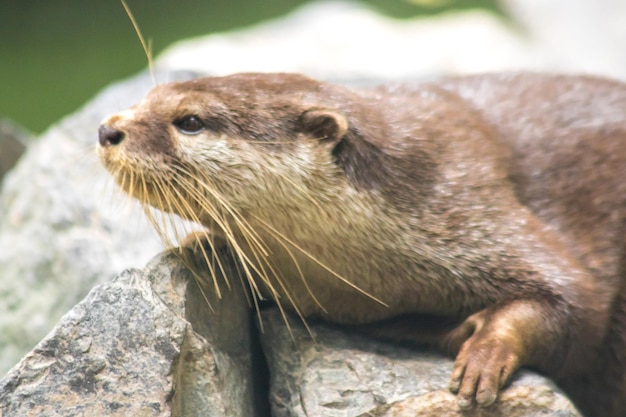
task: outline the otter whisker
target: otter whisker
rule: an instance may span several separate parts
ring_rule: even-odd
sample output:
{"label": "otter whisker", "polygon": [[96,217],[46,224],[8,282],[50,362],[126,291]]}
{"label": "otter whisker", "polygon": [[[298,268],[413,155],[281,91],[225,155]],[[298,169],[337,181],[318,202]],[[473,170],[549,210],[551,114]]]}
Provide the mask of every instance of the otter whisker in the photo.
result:
{"label": "otter whisker", "polygon": [[131,198],[133,198],[141,200],[137,194],[136,196],[135,187],[137,185],[135,182],[135,172],[131,169],[128,174],[128,187],[129,185],[128,193]]}
{"label": "otter whisker", "polygon": [[115,171],[114,176],[115,181],[117,182],[121,189],[125,192],[126,196],[127,196],[132,199],[132,198],[129,193],[126,184],[128,175],[126,171],[124,171],[120,168]]}
{"label": "otter whisker", "polygon": [[[187,184],[189,188],[194,188],[186,178],[194,178],[196,182],[218,200],[235,220],[247,244],[256,260],[257,272],[272,294],[272,298],[276,301],[287,325],[289,328],[289,324],[280,301],[279,293],[274,287],[268,273],[262,265],[265,263],[297,314],[305,326],[310,330],[302,312],[288,290],[280,276],[274,269],[271,264],[267,259],[267,252],[262,252],[262,259],[257,252],[258,249],[264,249],[259,244],[260,237],[249,224],[248,222],[239,215],[237,210],[231,207],[226,200],[221,197],[214,187],[210,187],[211,182],[204,174],[205,181],[201,182],[197,181],[198,175],[192,176],[190,172],[186,177],[181,180]],[[319,302],[312,292],[306,281],[296,258],[283,241],[279,237],[277,233],[271,233],[275,238],[287,251],[296,266],[308,292],[323,311],[327,311]],[[202,205],[207,200],[203,198],[198,202]],[[251,276],[247,274],[249,282],[254,280]],[[186,172],[182,167],[181,171]],[[229,240],[234,240],[234,236]]]}
{"label": "otter whisker", "polygon": [[305,288],[318,307],[325,313],[327,312],[326,308],[320,302],[313,292],[308,283],[297,259],[287,244],[285,244],[281,238],[270,229],[265,229],[285,250],[291,259],[298,272],[298,274]]}
{"label": "otter whisker", "polygon": [[[291,333],[291,329],[288,320],[280,299],[280,293],[275,289],[269,274],[263,265],[264,263],[292,306],[294,310],[310,333],[312,333],[300,308],[281,278],[267,258],[267,254],[259,244],[259,236],[244,218],[239,215],[237,210],[228,206],[228,203],[219,194],[214,188],[209,186],[211,182],[207,177],[205,182],[200,182],[201,186],[212,194],[220,203],[223,202],[225,207],[234,218],[245,240],[247,245],[256,261],[256,271],[272,295],[277,304],[285,322]],[[304,277],[296,259],[286,245],[277,239],[287,250],[290,256],[293,260],[304,282]],[[181,182],[186,183],[188,189],[195,189],[193,185],[186,178],[193,178],[197,181],[198,176],[189,176],[189,177],[181,178]],[[305,285],[315,301],[319,306],[319,302],[305,282]],[[254,284],[253,277],[247,274],[249,284]],[[207,198],[202,198],[197,202],[201,205],[206,202]],[[320,308],[326,312],[325,308],[320,305]],[[233,235],[231,240],[235,240]],[[261,249],[261,253],[257,252]]]}
{"label": "otter whisker", "polygon": [[387,304],[373,295],[367,292],[351,282],[337,273],[320,261],[314,256],[304,249],[288,238],[265,221],[257,216],[253,214],[252,215],[254,218],[266,227],[275,233],[282,239],[287,242],[317,264],[336,277],[353,289],[375,301],[384,306],[388,306]]}
{"label": "otter whisker", "polygon": [[[177,195],[173,195],[168,200],[168,204],[171,203],[176,205],[178,212],[184,215],[188,218],[197,223],[200,223],[198,216],[195,213],[189,202],[183,197],[178,189],[174,189],[173,192]],[[209,256],[205,249],[205,247],[199,236],[195,233],[194,237],[199,247],[203,257],[210,272],[211,276],[218,298],[222,297],[213,262],[209,260]],[[213,254],[212,259],[218,259],[218,264],[227,285],[230,288],[229,280],[225,273],[222,265],[212,244],[211,246],[212,254]],[[183,187],[184,179],[180,178],[180,182]]]}
{"label": "otter whisker", "polygon": [[[253,266],[253,264],[243,252],[227,222],[221,220],[212,207],[207,206],[207,199],[203,198],[199,198],[197,201],[198,205],[209,214],[222,230],[229,241],[241,259]],[[180,183],[186,190],[194,190],[193,185],[183,176]],[[240,231],[245,235],[248,235],[248,230],[252,230],[249,227],[242,229],[238,223]],[[234,210],[229,210],[229,214],[236,219],[238,217]],[[210,192],[211,190],[206,183],[201,183],[204,189]],[[254,286],[256,291],[260,294],[260,292],[253,281],[250,283]],[[258,274],[263,274],[257,270]],[[247,276],[252,277],[247,272]]]}
{"label": "otter whisker", "polygon": [[[244,294],[248,305],[252,307],[252,301],[249,296],[255,297],[254,298],[255,311],[259,311],[257,298],[256,298],[255,294],[248,294],[248,291],[244,291]],[[242,288],[247,288],[245,284],[243,276],[240,268],[238,263],[234,261],[234,266],[238,277],[241,284],[242,284]]]}
{"label": "otter whisker", "polygon": [[258,268],[263,271],[262,280],[266,285],[271,294],[272,299],[276,302],[278,308],[290,334],[293,336],[292,330],[285,311],[281,301],[280,302],[281,296],[272,283],[272,281],[263,264],[268,268],[290,303],[296,313],[304,324],[306,328],[310,330],[300,309],[281,279],[280,275],[276,272],[271,263],[266,257],[259,258],[259,254],[255,248],[250,243],[247,235],[243,234],[245,240],[251,250],[253,255],[257,262]]}
{"label": "otter whisker", "polygon": [[125,0],[120,0],[134,28],[146,55],[148,61],[149,71],[151,75],[154,86],[158,84],[157,82],[152,51],[151,41],[149,40],[147,45],[138,24],[135,18]]}
{"label": "otter whisker", "polygon": [[[162,219],[162,223],[165,227],[169,223],[176,241],[181,241],[181,235],[179,232],[179,225],[172,216],[168,216],[167,213],[179,213],[184,217],[196,220],[192,209],[180,195],[176,195],[172,193],[172,189],[167,184],[163,178],[159,177],[154,181],[154,196],[157,201],[158,206],[162,208],[161,215]],[[170,221],[165,221],[167,219]]]}
{"label": "otter whisker", "polygon": [[[381,304],[386,306],[387,304],[365,291],[341,276],[311,254],[300,247],[284,235],[256,216],[252,215],[258,220],[262,222],[268,231],[272,231],[272,235],[282,244],[282,241],[278,237],[287,242],[306,256],[348,285],[365,295]],[[207,191],[212,192],[213,197],[220,198],[219,194],[213,189],[206,186],[206,183],[202,182],[200,183]],[[235,217],[239,219],[247,225],[246,229],[250,228],[249,223],[239,216]],[[318,209],[322,212],[322,210],[318,203],[314,202]],[[227,211],[229,208],[226,202],[223,203]],[[297,187],[296,183],[288,179],[290,183]],[[228,210],[233,216],[236,210]],[[300,269],[296,261],[295,263],[297,268]],[[255,236],[259,235],[255,232],[253,232]],[[307,284],[307,288],[310,293],[310,289]],[[189,176],[192,178],[198,178],[193,176]],[[318,300],[311,294],[316,301]],[[289,255],[294,259],[292,254]],[[203,175],[207,180],[209,182],[205,175]],[[325,310],[321,305],[320,307]]]}
{"label": "otter whisker", "polygon": [[[277,293],[265,271],[254,265],[243,251],[236,239],[229,225],[206,199],[201,193],[196,202],[213,219],[222,230],[234,251],[236,256],[241,263],[244,272],[243,275],[237,262],[235,263],[239,279],[244,287],[243,276],[245,275],[249,288],[250,286],[252,300],[249,299],[247,292],[245,292],[249,305],[253,304],[256,311],[260,313],[258,300],[263,298],[261,291],[257,285],[253,275],[248,266],[250,266],[256,272],[272,294],[276,295]],[[195,195],[199,192],[191,181],[184,177],[180,179],[180,184],[183,189],[191,195]],[[239,227],[244,236],[251,237],[247,230],[252,230],[249,226],[246,228]],[[207,181],[201,185],[204,190],[216,192],[207,185],[211,181]],[[257,314],[260,329],[263,330],[263,325],[260,314]],[[230,209],[231,217],[238,217],[237,211]],[[248,244],[253,251],[255,247],[252,240],[248,239]],[[246,220],[240,219],[240,227]],[[224,199],[216,199],[220,202],[225,204]],[[254,242],[258,242],[257,238]]]}
{"label": "otter whisker", "polygon": [[[237,257],[240,259],[246,272],[247,280],[252,290],[253,301],[257,312],[259,308],[257,300],[261,296],[261,293],[247,265],[249,265],[262,277],[267,274],[261,269],[254,265],[240,247],[236,240],[232,231],[228,223],[224,220],[219,212],[201,195],[195,198],[196,202],[206,213],[210,215],[217,224],[222,230],[233,248]],[[178,182],[182,189],[192,196],[196,196],[198,192],[194,184],[188,181],[186,177],[177,175]],[[273,293],[276,293],[271,284],[268,277],[264,276],[263,280]],[[186,201],[178,190],[174,190],[180,197],[175,201]],[[192,214],[188,217],[193,221],[200,223],[196,215]],[[223,267],[213,248],[215,260],[216,258],[223,273]],[[207,264],[209,264],[208,255],[204,253]],[[238,269],[238,273],[241,281],[241,273]],[[203,188],[207,189],[206,183]]]}
{"label": "otter whisker", "polygon": [[[160,222],[153,216],[153,212],[146,203],[142,204],[146,216],[164,242],[170,246],[174,246],[169,241],[169,234],[166,228],[169,223],[172,228],[172,233],[178,236],[178,230],[177,225],[174,219],[163,211],[159,211],[161,218]],[[154,191],[153,195],[162,207],[166,207],[171,210],[173,209],[170,203],[176,204],[176,199],[168,192],[168,188],[164,186],[162,181],[159,177],[155,183]],[[192,261],[188,258],[182,255],[181,259],[185,264],[196,279],[200,283],[203,279],[198,275]],[[201,294],[211,311],[215,311],[205,292],[201,285],[199,286]],[[216,286],[218,297],[222,297],[219,291],[219,286]],[[198,241],[203,251],[204,249],[200,242]],[[162,204],[164,200],[168,206]],[[211,270],[213,277],[215,272]]]}
{"label": "otter whisker", "polygon": [[[171,199],[167,198],[168,189],[164,186],[163,181],[160,176],[154,178],[153,185],[153,192],[152,194],[157,203],[157,206],[163,208],[171,203]],[[164,229],[163,232],[163,238],[167,239],[166,242],[169,246],[173,246],[169,240],[169,236],[170,234],[169,230],[171,227],[171,231],[175,236],[177,238],[178,233],[173,221],[173,220],[166,221],[166,216],[163,211],[159,211],[161,218],[161,223]]]}
{"label": "otter whisker", "polygon": [[[198,172],[194,171],[192,172],[181,167],[176,167],[180,169],[183,174],[186,174],[186,178],[194,178],[196,182],[216,200],[233,218],[242,232],[248,233],[252,237],[256,244],[262,252],[264,256],[268,256],[269,250],[266,245],[262,244],[262,240],[249,224],[227,200],[216,190],[216,188],[206,174],[199,171]],[[203,182],[197,179],[200,175],[203,179]]]}

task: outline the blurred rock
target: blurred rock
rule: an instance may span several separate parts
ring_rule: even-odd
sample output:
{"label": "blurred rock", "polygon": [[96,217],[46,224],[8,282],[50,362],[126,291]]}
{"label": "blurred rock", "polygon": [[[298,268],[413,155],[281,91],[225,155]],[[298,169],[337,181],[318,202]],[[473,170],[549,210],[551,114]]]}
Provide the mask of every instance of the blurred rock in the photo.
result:
{"label": "blurred rock", "polygon": [[385,79],[413,79],[445,74],[492,71],[514,68],[541,68],[541,63],[528,42],[504,19],[486,11],[472,11],[405,20],[387,18],[358,3],[328,1],[312,3],[281,19],[231,33],[215,34],[176,43],[157,59],[157,67],[167,70],[189,69],[216,74],[251,71],[302,72],[314,77],[337,80]]}
{"label": "blurred rock", "polygon": [[604,75],[626,80],[626,3],[622,0],[501,0],[502,6],[522,30],[525,38],[531,45],[543,68],[555,71],[572,71]]}
{"label": "blurred rock", "polygon": [[189,69],[217,74],[247,71],[285,71],[302,72],[318,78],[338,80],[358,80],[413,79],[443,75],[508,70],[532,70],[591,73],[626,79],[626,2],[619,0],[500,0],[501,5],[511,20],[483,11],[449,12],[441,15],[402,20],[387,18],[356,2],[326,1],[308,4],[287,17],[235,32],[210,35],[177,43],[163,53],[157,61],[158,66],[166,70]]}

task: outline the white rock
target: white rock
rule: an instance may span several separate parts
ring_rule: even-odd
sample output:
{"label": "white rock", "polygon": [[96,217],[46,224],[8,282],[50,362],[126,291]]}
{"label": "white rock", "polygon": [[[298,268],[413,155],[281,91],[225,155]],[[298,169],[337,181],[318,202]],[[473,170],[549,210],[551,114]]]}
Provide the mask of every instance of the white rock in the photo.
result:
{"label": "white rock", "polygon": [[488,12],[478,11],[445,14],[437,17],[406,20],[391,19],[355,3],[323,2],[307,5],[281,20],[269,22],[241,31],[211,35],[176,43],[158,58],[157,66],[165,70],[188,69],[216,74],[251,71],[272,72],[301,72],[324,79],[357,79],[361,78],[402,79],[447,74],[541,67],[528,43],[502,19]]}
{"label": "white rock", "polygon": [[543,63],[542,67],[556,71],[571,71],[591,73],[626,79],[626,0],[502,0],[503,5],[513,18],[524,30],[536,53]]}

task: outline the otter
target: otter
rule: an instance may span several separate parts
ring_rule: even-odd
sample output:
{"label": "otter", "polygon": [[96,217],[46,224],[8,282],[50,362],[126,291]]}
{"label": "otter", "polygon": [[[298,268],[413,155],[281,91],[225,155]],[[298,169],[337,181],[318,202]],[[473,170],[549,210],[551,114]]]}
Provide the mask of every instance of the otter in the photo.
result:
{"label": "otter", "polygon": [[206,226],[208,237],[192,236],[186,243],[217,238],[203,255],[215,265],[215,242],[227,242],[256,297],[270,297],[305,318],[321,318],[400,342],[431,346],[456,357],[450,384],[460,408],[488,407],[519,366],[531,367],[553,378],[587,416],[626,416],[626,84],[600,77],[527,73],[473,75],[418,84],[393,84],[357,90],[291,74],[262,74],[246,73],[158,85],[135,107],[107,118],[99,128],[99,157],[121,188],[142,203]]}

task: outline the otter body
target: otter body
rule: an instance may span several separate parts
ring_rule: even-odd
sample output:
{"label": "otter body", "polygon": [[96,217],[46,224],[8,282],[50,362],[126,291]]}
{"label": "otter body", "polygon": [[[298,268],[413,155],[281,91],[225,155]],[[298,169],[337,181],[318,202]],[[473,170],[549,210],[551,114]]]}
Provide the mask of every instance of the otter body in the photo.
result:
{"label": "otter body", "polygon": [[355,91],[292,74],[239,74],[157,86],[139,105],[108,118],[100,128],[99,151],[102,161],[122,188],[142,202],[202,224],[229,243],[254,289],[296,310],[299,314],[356,326],[380,337],[431,345],[457,356],[450,386],[462,408],[492,405],[498,392],[518,366],[531,366],[555,378],[586,415],[626,416],[626,169],[626,85],[594,77],[521,74],[471,76],[418,85],[393,85]]}

